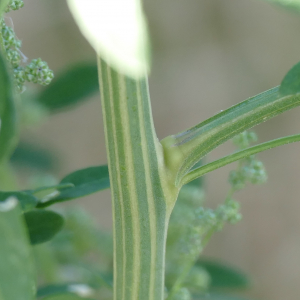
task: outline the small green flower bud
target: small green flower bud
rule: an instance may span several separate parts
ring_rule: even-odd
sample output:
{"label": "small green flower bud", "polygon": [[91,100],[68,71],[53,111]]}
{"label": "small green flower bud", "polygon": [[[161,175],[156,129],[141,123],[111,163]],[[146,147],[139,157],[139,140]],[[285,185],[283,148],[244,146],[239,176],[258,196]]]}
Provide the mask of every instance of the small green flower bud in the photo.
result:
{"label": "small green flower bud", "polygon": [[6,13],[12,10],[17,10],[23,7],[24,6],[24,2],[21,0],[12,0],[8,6],[7,7],[5,11]]}
{"label": "small green flower bud", "polygon": [[7,57],[12,66],[15,68],[19,66],[21,62],[21,58],[20,53],[16,50],[9,49],[8,51],[7,49],[6,55],[7,53]]}
{"label": "small green flower bud", "polygon": [[32,60],[30,64],[25,67],[25,72],[26,80],[30,82],[42,84],[40,85],[48,85],[52,80],[54,76],[52,70],[50,70],[46,62],[42,61],[39,57],[39,59],[36,59]]}
{"label": "small green flower bud", "polygon": [[229,173],[229,181],[232,186],[235,190],[239,190],[245,187],[246,179],[245,174],[245,170],[241,171],[236,171],[234,170]]}

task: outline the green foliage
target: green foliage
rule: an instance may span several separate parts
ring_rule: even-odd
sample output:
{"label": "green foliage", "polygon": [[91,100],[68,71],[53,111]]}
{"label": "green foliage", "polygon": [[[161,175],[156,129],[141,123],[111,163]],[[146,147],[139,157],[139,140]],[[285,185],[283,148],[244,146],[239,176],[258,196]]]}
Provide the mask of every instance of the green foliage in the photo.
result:
{"label": "green foliage", "polygon": [[25,191],[5,192],[0,191],[0,203],[5,201],[7,198],[11,197],[15,197],[20,203],[21,207],[24,212],[31,210],[36,207],[37,203],[38,203],[38,199],[31,194]]}
{"label": "green foliage", "polygon": [[[134,192],[134,197],[128,197],[128,203],[122,203],[123,214],[116,214],[115,222],[121,225],[123,247],[118,247],[125,256],[125,266],[131,253],[143,249],[135,239],[126,240],[132,228],[124,228],[124,224],[141,224],[140,229],[149,225],[149,248],[156,245],[155,261],[162,261],[158,268],[151,266],[151,271],[157,271],[163,263],[164,245],[156,243],[165,239],[161,234],[168,219],[170,211],[176,200],[174,194],[165,196],[170,190],[177,195],[178,187],[186,183],[182,188],[170,219],[166,252],[166,300],[194,300],[198,299],[225,300],[241,300],[241,298],[210,292],[216,289],[236,289],[248,287],[248,278],[241,272],[223,264],[199,259],[200,254],[214,233],[221,230],[227,222],[233,224],[241,219],[240,204],[233,199],[234,192],[244,188],[248,182],[254,184],[265,182],[267,177],[263,164],[254,157],[255,153],[293,141],[299,141],[299,136],[287,137],[256,146],[250,147],[257,139],[255,133],[243,131],[300,104],[300,62],[290,70],[283,80],[281,86],[244,101],[186,131],[163,140],[164,156],[160,157],[155,151],[162,145],[156,142],[150,147],[149,140],[155,137],[148,101],[146,80],[139,82],[125,77],[106,67],[106,72],[114,75],[103,79],[102,96],[126,89],[130,91],[129,104],[119,101],[117,110],[114,101],[109,104],[114,106],[108,122],[116,121],[119,126],[113,137],[117,150],[122,149],[122,155],[116,150],[111,157],[117,161],[110,162],[117,172],[117,184],[122,197],[128,192]],[[36,297],[51,300],[78,300],[82,297],[96,297],[102,300],[112,300],[112,285],[113,267],[113,244],[111,234],[101,231],[81,209],[62,210],[62,214],[41,209],[50,205],[82,197],[110,187],[108,166],[99,166],[76,171],[63,178],[59,184],[42,186],[34,190],[0,192],[0,300],[33,300],[35,296],[35,283],[31,251],[34,251],[40,288]],[[39,117],[44,116],[43,111],[54,112],[71,107],[96,91],[98,86],[96,65],[80,65],[72,67],[57,77],[53,84],[27,102],[24,96],[22,105],[16,107],[13,82],[10,77],[10,68],[14,74],[16,90],[23,93],[25,81],[48,85],[53,77],[53,73],[42,59],[35,59],[25,66],[25,58],[21,51],[21,41],[17,39],[14,30],[5,23],[2,13],[21,8],[24,4],[22,0],[0,1],[0,117],[1,121],[0,140],[0,170],[8,179],[9,159],[17,165],[25,162],[31,167],[37,167],[41,173],[52,169],[52,156],[47,152],[20,144],[11,157],[17,138],[17,108],[24,124],[31,123],[23,120],[27,113],[32,117],[36,111]],[[141,38],[141,32],[147,32],[139,0],[133,2],[136,9],[128,20],[139,24],[141,31],[137,30],[135,49],[127,42],[123,45],[134,51],[120,58],[119,53],[125,50],[121,47],[107,48],[102,34],[113,27],[82,28],[95,48],[116,67],[126,71],[129,75],[140,76],[148,67],[147,39]],[[204,191],[202,179],[197,178],[205,173],[239,159],[238,167],[229,174],[230,189],[224,201],[214,209],[204,207]],[[200,158],[231,137],[238,148],[238,152],[204,166],[195,165]],[[101,6],[87,6],[81,2],[70,0],[76,18],[89,27],[90,11]],[[300,8],[299,1],[276,0],[272,1],[293,8]],[[157,158],[164,162],[155,176],[151,168]],[[146,254],[143,261],[132,260],[137,267],[150,265]],[[161,277],[149,273],[152,282],[163,287]],[[134,164],[125,165],[132,152],[141,153],[140,157],[133,156]],[[106,16],[109,9],[115,7],[112,2],[98,12]],[[130,278],[124,278],[126,283],[125,292],[134,288]],[[128,24],[121,26],[117,26],[117,41]],[[124,174],[129,178],[125,190],[122,186]],[[136,152],[134,141],[141,148],[142,152]],[[125,123],[130,126],[128,132],[122,130]],[[156,189],[165,189],[155,197]],[[122,89],[115,83],[122,79]],[[147,216],[145,207],[154,215]],[[119,264],[116,251],[114,264]],[[144,191],[139,186],[135,182],[143,183]],[[82,12],[75,11],[82,4]],[[131,131],[137,125],[140,130]],[[126,9],[126,2],[119,1],[123,5]],[[105,85],[107,78],[112,81]],[[119,100],[125,95],[117,95]],[[136,203],[131,203],[131,198],[135,199]],[[167,210],[167,214],[157,221]],[[143,273],[138,280],[145,278]],[[136,171],[142,163],[143,168]],[[133,269],[128,268],[130,276]],[[98,15],[97,21],[102,22]],[[162,174],[169,173],[165,178]],[[132,178],[140,179],[133,182]]]}
{"label": "green foliage", "polygon": [[55,112],[59,110],[68,108],[85,100],[86,98],[94,93],[98,92],[99,88],[98,77],[97,72],[97,68],[96,64],[81,64],[79,65],[73,66],[63,72],[56,77],[52,84],[41,92],[37,97],[36,101],[40,104],[47,108],[50,112]]}
{"label": "green foliage", "polygon": [[[5,24],[4,18],[0,18],[0,44],[4,47],[2,47],[8,61],[13,69],[15,84],[19,92],[23,92],[25,89],[24,84],[26,81],[29,82],[38,83],[42,85],[48,85],[52,80],[54,76],[53,72],[49,68],[46,62],[42,61],[40,58],[32,60],[28,65],[24,65],[28,59],[22,54],[21,50],[22,42],[17,38],[13,28]],[[8,12],[12,10],[17,10],[23,7],[24,3],[20,0],[11,0],[5,11]]]}
{"label": "green foliage", "polygon": [[64,294],[57,295],[51,296],[49,296],[42,299],[47,300],[84,300],[82,299],[87,300],[93,300],[89,298],[84,297],[86,298],[79,297],[70,293],[66,293]]}
{"label": "green foliage", "polygon": [[30,239],[31,244],[34,245],[46,242],[52,239],[61,229],[63,227],[64,221],[62,216],[52,211],[42,210],[31,210],[33,211],[25,212],[24,216]]}
{"label": "green foliage", "polygon": [[17,201],[15,198],[9,198],[4,202],[0,202],[0,283],[0,300],[14,300],[18,299],[31,300],[35,299],[35,274],[33,264],[33,259],[30,247],[27,233],[25,229],[22,213]]}
{"label": "green foliage", "polygon": [[90,215],[85,212],[82,208],[77,208],[73,207],[62,211],[65,221],[65,227],[48,243],[35,247],[34,252],[38,268],[39,285],[41,286],[38,291],[38,295],[43,296],[68,290],[70,293],[70,284],[73,288],[77,283],[80,287],[84,283],[86,291],[90,291],[91,295],[97,291],[98,298],[103,299],[111,299],[112,264],[113,262],[112,252],[113,244],[111,234],[103,231],[94,223]]}
{"label": "green foliage", "polygon": [[37,296],[38,298],[43,297],[50,296],[54,296],[64,294],[74,294],[77,296],[84,296],[86,299],[86,296],[92,296],[92,295],[94,291],[89,286],[82,284],[63,284],[58,285],[49,285],[42,288],[38,289]]}
{"label": "green foliage", "polygon": [[61,188],[57,196],[55,193],[52,197],[42,200],[38,207],[45,207],[53,204],[58,202],[62,202],[72,200],[81,197],[109,188],[110,185],[109,180],[108,166],[100,166],[98,167],[92,167],[76,171],[68,175],[61,180],[60,184],[63,185],[69,184],[69,187]]}
{"label": "green foliage", "polygon": [[216,262],[212,260],[199,259],[196,264],[196,266],[203,268],[207,271],[211,279],[210,284],[210,288],[236,288],[240,289],[241,288],[245,288],[249,287],[249,278],[241,271],[234,268],[223,263]]}
{"label": "green foliage", "polygon": [[55,156],[48,149],[42,148],[39,146],[27,143],[23,143],[21,142],[14,151],[9,161],[17,167],[25,167],[37,170],[46,171],[52,171],[55,165]]}
{"label": "green foliage", "polygon": [[[292,67],[292,68],[286,75],[282,81],[281,85],[280,86],[279,92],[281,96],[286,96],[300,93],[300,61],[299,63]],[[299,2],[299,9],[300,7],[300,0]]]}

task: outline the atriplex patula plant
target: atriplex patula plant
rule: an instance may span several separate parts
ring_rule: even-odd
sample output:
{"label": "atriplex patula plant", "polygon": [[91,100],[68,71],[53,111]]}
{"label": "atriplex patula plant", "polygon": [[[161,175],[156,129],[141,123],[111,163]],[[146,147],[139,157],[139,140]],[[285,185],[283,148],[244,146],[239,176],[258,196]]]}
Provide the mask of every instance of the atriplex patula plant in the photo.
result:
{"label": "atriplex patula plant", "polygon": [[[244,101],[183,132],[158,140],[153,123],[147,79],[148,65],[148,37],[139,0],[69,0],[70,7],[82,30],[97,51],[99,78],[108,156],[108,163],[113,201],[114,251],[113,289],[115,300],[164,300],[165,255],[168,224],[180,190],[185,185],[209,172],[238,160],[244,159],[236,173],[232,173],[231,180],[234,189],[238,189],[248,179],[253,182],[263,181],[265,176],[262,165],[252,157],[256,153],[285,144],[300,141],[300,135],[290,136],[249,147],[249,142],[254,138],[252,133],[244,131],[281,113],[300,105],[300,64],[296,65],[284,78],[281,85]],[[0,208],[0,256],[5,259],[0,259],[0,297],[6,300],[35,298],[35,282],[26,227],[29,233],[31,245],[50,239],[62,226],[62,219],[58,214],[42,209],[55,203],[83,196],[109,186],[107,167],[103,166],[75,172],[65,177],[59,185],[24,191],[2,192]],[[0,95],[0,116],[1,120],[0,143],[0,162],[6,178],[9,157],[17,142],[18,124],[16,117],[19,103],[15,91],[22,91],[24,82],[28,81],[48,84],[53,76],[47,65],[39,59],[24,67],[21,61],[20,43],[15,37],[13,30],[1,18]],[[224,204],[215,211],[200,209],[198,216],[202,221],[197,232],[199,244],[196,252],[191,255],[190,260],[171,286],[167,299],[189,299],[179,294],[197,254],[205,244],[212,232],[222,226],[225,221],[234,222],[240,218],[237,203],[231,199],[231,192]],[[194,167],[202,158],[218,146],[239,134],[237,140],[242,150],[201,166]],[[12,9],[17,9],[24,5],[22,1],[1,0],[0,14]],[[21,203],[26,223],[24,227],[22,213],[17,200]],[[287,2],[298,8],[300,3],[295,0]],[[52,296],[47,299],[59,299]],[[70,299],[66,296],[60,299]]]}

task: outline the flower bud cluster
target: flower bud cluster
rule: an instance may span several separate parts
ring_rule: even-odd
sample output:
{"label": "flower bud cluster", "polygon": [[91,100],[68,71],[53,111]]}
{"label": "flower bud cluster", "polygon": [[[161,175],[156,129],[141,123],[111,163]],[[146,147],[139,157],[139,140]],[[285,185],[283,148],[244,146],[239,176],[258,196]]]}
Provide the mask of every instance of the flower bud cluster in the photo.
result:
{"label": "flower bud cluster", "polygon": [[[267,178],[267,174],[264,166],[262,162],[256,159],[254,155],[249,157],[248,157],[239,161],[239,167],[235,170],[230,172],[229,177],[229,181],[234,191],[235,190],[239,190],[245,187],[246,183],[249,182],[253,184],[260,184],[266,182]],[[236,136],[233,140],[234,144],[238,146],[240,150],[242,150],[250,146],[253,142],[257,141],[257,137],[255,133],[246,131]]]}
{"label": "flower bud cluster", "polygon": [[24,2],[21,0],[12,0],[8,5],[5,11],[6,13],[9,12],[13,10],[17,10],[23,7],[24,6]]}
{"label": "flower bud cluster", "polygon": [[[0,44],[2,44],[8,61],[13,69],[14,76],[17,89],[20,93],[24,90],[24,86],[25,82],[30,82],[37,83],[43,85],[48,85],[54,77],[52,69],[50,70],[46,62],[42,61],[40,58],[32,60],[27,66],[24,67],[25,59],[22,60],[23,55],[20,49],[22,44],[20,40],[16,36],[13,28],[9,26],[5,23],[4,19],[0,19]],[[20,0],[12,1],[7,7],[6,12],[8,12],[12,10],[16,10],[23,7],[24,3]]]}
{"label": "flower bud cluster", "polygon": [[219,231],[223,228],[226,223],[234,224],[241,220],[242,216],[239,212],[240,204],[236,201],[232,199],[228,198],[224,204],[218,206],[215,210],[211,209],[206,209],[201,207],[197,210],[197,214],[199,222],[202,226],[203,234],[208,232],[215,231]]}

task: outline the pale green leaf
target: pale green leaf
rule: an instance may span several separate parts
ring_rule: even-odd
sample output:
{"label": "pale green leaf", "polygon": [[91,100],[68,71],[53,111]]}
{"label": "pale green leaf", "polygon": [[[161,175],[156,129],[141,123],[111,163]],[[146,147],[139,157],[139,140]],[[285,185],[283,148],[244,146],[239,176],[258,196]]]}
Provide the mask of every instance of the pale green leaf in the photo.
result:
{"label": "pale green leaf", "polygon": [[138,78],[144,76],[146,72],[149,72],[149,43],[147,27],[142,8],[141,0],[68,0],[69,7],[83,34],[94,48],[100,57],[118,71],[132,77]]}
{"label": "pale green leaf", "polygon": [[14,300],[18,299],[27,300],[31,300],[35,299],[35,274],[33,264],[33,260],[30,249],[28,235],[25,229],[25,225],[20,207],[17,200],[14,198],[9,198],[4,202],[0,203],[0,285],[0,300]]}

